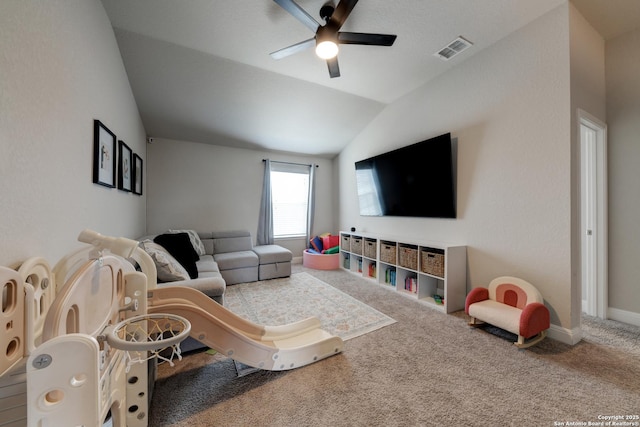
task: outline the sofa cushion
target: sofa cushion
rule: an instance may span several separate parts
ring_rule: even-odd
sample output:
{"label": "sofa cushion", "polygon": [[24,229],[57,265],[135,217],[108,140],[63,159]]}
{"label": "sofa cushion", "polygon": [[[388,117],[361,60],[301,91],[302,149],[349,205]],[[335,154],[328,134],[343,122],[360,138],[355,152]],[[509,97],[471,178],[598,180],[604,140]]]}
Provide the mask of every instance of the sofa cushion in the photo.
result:
{"label": "sofa cushion", "polygon": [[202,277],[203,273],[210,272],[219,272],[219,268],[217,264],[214,260],[212,255],[202,255],[196,264],[198,271],[199,277]]}
{"label": "sofa cushion", "polygon": [[258,266],[258,262],[259,260],[257,254],[250,250],[244,251],[222,253],[218,253],[213,256],[216,263],[221,271],[226,270],[230,270],[239,268],[254,267]]}
{"label": "sofa cushion", "polygon": [[140,247],[152,258],[156,267],[157,275],[157,280],[161,282],[170,282],[182,280],[188,280],[190,277],[188,273],[183,266],[160,245],[149,240],[144,240],[140,243]]}
{"label": "sofa cushion", "polygon": [[520,332],[520,318],[523,310],[489,299],[483,301],[474,303],[469,306],[469,315],[488,323],[518,335]]}
{"label": "sofa cushion", "polygon": [[221,304],[223,304],[223,296],[226,288],[226,284],[220,273],[214,272],[205,272],[202,277],[195,279],[174,282],[161,284],[157,284],[159,288],[170,286],[180,286],[189,287],[200,291]]}
{"label": "sofa cushion", "polygon": [[251,267],[240,268],[225,270],[221,270],[221,274],[225,281],[227,285],[233,285],[239,283],[256,282],[259,278],[258,265]]}
{"label": "sofa cushion", "polygon": [[289,250],[278,245],[260,245],[254,247],[253,250],[258,256],[260,265],[276,263],[283,262],[288,262],[292,260],[292,252]]}
{"label": "sofa cushion", "polygon": [[167,233],[155,237],[153,242],[157,243],[166,249],[186,270],[189,274],[190,278],[194,279],[198,277],[198,272],[196,264],[200,257],[192,246],[190,239],[187,233],[179,233],[175,234]]}
{"label": "sofa cushion", "polygon": [[209,234],[211,234],[211,238],[216,239],[230,238],[241,237],[250,237],[251,235],[249,231],[247,230],[233,230],[229,231],[214,231]]}
{"label": "sofa cushion", "polygon": [[198,232],[198,234],[205,249],[205,254],[209,254],[210,255],[214,253],[213,241],[212,234],[211,232]]}
{"label": "sofa cushion", "polygon": [[220,232],[213,232],[212,237],[214,242],[213,253],[216,254],[243,251],[250,251],[253,245],[250,233],[244,230],[236,230],[238,231]]}

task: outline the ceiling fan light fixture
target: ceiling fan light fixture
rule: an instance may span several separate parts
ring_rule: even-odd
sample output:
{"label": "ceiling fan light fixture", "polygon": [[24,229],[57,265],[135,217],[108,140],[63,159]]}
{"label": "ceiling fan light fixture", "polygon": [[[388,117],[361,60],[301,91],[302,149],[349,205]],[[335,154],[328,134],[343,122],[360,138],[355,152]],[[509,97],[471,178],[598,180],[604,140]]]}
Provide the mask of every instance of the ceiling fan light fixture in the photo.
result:
{"label": "ceiling fan light fixture", "polygon": [[318,21],[297,4],[296,0],[272,0],[287,12],[315,33],[315,37],[278,50],[270,54],[273,59],[280,59],[306,49],[315,46],[317,56],[325,60],[331,78],[340,77],[340,72],[337,55],[339,50],[338,44],[344,44],[378,46],[392,46],[397,36],[390,34],[362,33],[340,31],[344,23],[348,18],[359,0],[324,0],[325,4],[320,8],[320,16],[326,22],[322,26]]}
{"label": "ceiling fan light fixture", "polygon": [[330,40],[326,40],[322,41],[319,41],[316,46],[316,55],[323,59],[329,59],[333,58],[337,55],[339,50],[337,45],[334,41]]}

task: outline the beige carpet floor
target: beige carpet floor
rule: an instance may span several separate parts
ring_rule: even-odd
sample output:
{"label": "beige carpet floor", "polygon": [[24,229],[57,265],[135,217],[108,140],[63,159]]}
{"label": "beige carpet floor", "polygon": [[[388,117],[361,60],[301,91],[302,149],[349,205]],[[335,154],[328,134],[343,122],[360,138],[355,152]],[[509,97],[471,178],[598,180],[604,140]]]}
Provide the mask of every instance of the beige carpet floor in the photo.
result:
{"label": "beige carpet floor", "polygon": [[584,340],[572,347],[549,339],[527,350],[519,350],[508,340],[485,331],[469,328],[463,312],[446,315],[399,294],[343,271],[314,271],[296,265],[295,272],[305,271],[394,319],[396,323],[347,341],[343,353],[299,369],[278,373],[262,371],[238,378],[233,361],[222,356],[199,353],[187,356],[174,367],[160,366],[149,416],[149,426],[545,426],[602,421],[602,417],[620,415],[632,417],[640,413],[640,328],[589,318],[584,319]]}

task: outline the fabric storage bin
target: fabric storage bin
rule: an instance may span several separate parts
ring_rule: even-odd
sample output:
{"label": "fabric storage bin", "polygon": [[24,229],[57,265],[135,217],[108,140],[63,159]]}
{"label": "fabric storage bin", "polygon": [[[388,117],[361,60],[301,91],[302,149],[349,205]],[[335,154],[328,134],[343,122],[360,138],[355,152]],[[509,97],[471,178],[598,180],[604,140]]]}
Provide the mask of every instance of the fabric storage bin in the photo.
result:
{"label": "fabric storage bin", "polygon": [[351,239],[351,252],[355,254],[362,255],[363,251],[363,241],[362,237],[356,236],[352,236]]}
{"label": "fabric storage bin", "polygon": [[342,235],[341,238],[341,249],[345,251],[350,251],[350,246],[351,236],[349,235]]}
{"label": "fabric storage bin", "polygon": [[416,246],[408,245],[400,245],[398,250],[399,256],[399,265],[402,267],[414,270],[417,270],[417,253],[418,251]]}
{"label": "fabric storage bin", "polygon": [[381,241],[380,254],[380,261],[390,264],[396,264],[396,242],[389,242]]}
{"label": "fabric storage bin", "polygon": [[375,259],[377,255],[377,243],[376,239],[366,239],[365,237],[364,244],[364,256],[370,258]]}
{"label": "fabric storage bin", "polygon": [[426,248],[421,248],[420,268],[422,272],[428,274],[443,278],[444,276],[444,249]]}

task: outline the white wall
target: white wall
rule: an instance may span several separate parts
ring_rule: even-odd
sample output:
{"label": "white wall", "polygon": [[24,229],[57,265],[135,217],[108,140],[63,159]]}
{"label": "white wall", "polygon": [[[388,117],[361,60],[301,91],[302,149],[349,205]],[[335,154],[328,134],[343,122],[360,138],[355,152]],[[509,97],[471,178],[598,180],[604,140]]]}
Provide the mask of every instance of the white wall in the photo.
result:
{"label": "white wall", "polygon": [[[640,181],[640,80],[640,28],[606,42],[606,75],[608,140],[609,200],[609,297],[610,315],[620,317],[617,309],[628,313],[621,319],[631,323],[640,324],[640,295],[638,283],[640,276],[640,263],[637,258],[640,251],[640,229],[638,222],[640,215],[640,191],[637,186]],[[625,318],[631,313],[636,313],[629,318]]]}
{"label": "white wall", "polygon": [[572,306],[577,308],[572,311],[572,324],[579,324],[582,311],[582,301],[586,291],[586,286],[582,286],[581,261],[581,234],[585,228],[581,223],[581,173],[580,146],[578,109],[585,111],[602,122],[606,121],[605,45],[603,38],[586,20],[576,8],[570,2],[570,48],[571,70],[571,124],[572,160],[571,166],[573,186],[572,199],[573,206],[572,239],[573,250],[572,255],[573,276]]}
{"label": "white wall", "polygon": [[[340,227],[345,230],[354,225],[358,230],[464,244],[468,246],[468,288],[486,284],[499,275],[515,275],[530,281],[541,291],[551,312],[552,323],[570,331],[574,326],[571,320],[571,200],[570,89],[568,8],[565,4],[462,63],[452,70],[391,105],[341,153],[339,160],[340,184]],[[458,138],[458,219],[412,219],[359,217],[355,183],[354,161],[431,137],[447,132]],[[426,191],[415,197],[429,197]]]}
{"label": "white wall", "polygon": [[[264,168],[263,159],[309,164],[315,161],[319,166],[316,170],[316,210],[313,233],[317,234],[325,232],[337,233],[333,200],[333,166],[330,160],[322,158],[281,154],[182,141],[154,138],[154,144],[148,144],[148,199],[147,234],[156,234],[171,228],[187,228],[202,231],[217,231],[247,229],[251,232],[255,243],[260,205]],[[277,242],[291,250],[295,256],[301,256],[307,242],[299,239]]]}
{"label": "white wall", "polygon": [[144,158],[145,134],[110,23],[99,0],[53,2],[22,0],[0,1],[0,208],[0,265],[11,266],[31,256],[42,256],[54,263],[65,253],[79,245],[75,239],[83,228],[92,228],[106,235],[133,236],[145,230],[145,198],[92,184],[93,120],[100,119],[121,139]]}

